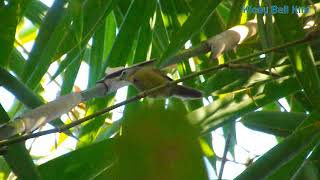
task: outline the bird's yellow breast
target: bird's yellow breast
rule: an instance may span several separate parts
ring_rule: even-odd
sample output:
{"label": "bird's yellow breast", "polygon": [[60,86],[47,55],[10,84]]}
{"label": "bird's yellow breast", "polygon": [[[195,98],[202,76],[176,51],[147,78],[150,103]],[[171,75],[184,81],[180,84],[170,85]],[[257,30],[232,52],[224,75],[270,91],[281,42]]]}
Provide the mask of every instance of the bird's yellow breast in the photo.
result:
{"label": "bird's yellow breast", "polygon": [[[129,80],[138,90],[142,91],[146,90],[151,89],[158,86],[163,84],[169,81],[169,78],[165,77],[161,72],[151,67],[147,67],[149,68],[143,68],[139,69],[132,74],[129,78]],[[156,97],[159,96],[169,96],[170,92],[171,91],[167,88],[164,88],[160,90],[154,93],[150,95]]]}

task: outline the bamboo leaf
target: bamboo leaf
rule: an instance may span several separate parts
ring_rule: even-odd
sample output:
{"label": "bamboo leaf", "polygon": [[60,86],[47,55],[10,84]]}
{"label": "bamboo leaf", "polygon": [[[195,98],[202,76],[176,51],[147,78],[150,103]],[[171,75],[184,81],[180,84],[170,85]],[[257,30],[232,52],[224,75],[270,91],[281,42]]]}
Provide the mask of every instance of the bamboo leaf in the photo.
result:
{"label": "bamboo leaf", "polygon": [[92,87],[99,79],[100,74],[101,70],[101,62],[103,62],[104,49],[104,45],[105,37],[104,39],[106,28],[105,30],[106,27],[104,23],[103,25],[99,27],[93,36],[92,41],[92,45],[90,53],[91,56],[89,62],[89,76],[88,87]]}
{"label": "bamboo leaf", "polygon": [[[288,96],[288,95],[299,90],[299,87],[296,80],[293,78],[284,77],[274,81],[268,82],[269,83],[254,86],[245,91],[240,92],[234,95],[234,94],[227,95],[223,98],[217,100],[213,103],[189,113],[188,116],[192,123],[197,124],[203,128],[203,132],[207,132],[211,130],[221,126],[226,123],[232,121],[241,116],[247,113],[256,109],[272,102],[282,97]],[[281,90],[278,89],[281,87]]]}
{"label": "bamboo leaf", "polygon": [[106,17],[105,24],[105,29],[104,42],[104,46],[103,59],[102,64],[105,63],[106,60],[108,55],[109,54],[116,36],[116,32],[117,26],[116,27],[115,17],[113,12],[112,12]]}
{"label": "bamboo leaf", "polygon": [[19,9],[20,3],[19,3],[15,1],[11,1],[6,4],[3,2],[0,3],[0,18],[4,20],[0,25],[0,52],[1,56],[0,65],[4,67],[8,66],[10,58],[9,58],[13,49],[14,42],[15,38],[16,27],[18,23],[19,13]]}
{"label": "bamboo leaf", "polygon": [[[61,62],[58,68],[55,73],[51,76],[50,81],[52,81],[73,64],[80,59],[83,58],[83,53],[86,53],[82,51],[87,51],[89,50],[82,48],[84,47],[79,47],[79,50],[78,48],[74,49],[70,52],[68,54],[65,59]],[[82,56],[79,55],[81,55],[82,53]]]}
{"label": "bamboo leaf", "polygon": [[153,43],[156,47],[157,48],[162,52],[163,52],[165,48],[169,45],[169,39],[167,30],[164,24],[163,19],[161,15],[160,7],[159,3],[157,4],[156,15],[155,26],[153,30],[154,30],[153,37]]}
{"label": "bamboo leaf", "polygon": [[[23,74],[24,80],[27,80],[29,86],[34,88],[41,79],[43,75],[47,70],[52,60],[58,58],[67,52],[75,48],[78,48],[87,43],[95,30],[101,23],[103,19],[110,11],[116,1],[102,1],[106,4],[101,5],[99,1],[89,1],[85,1],[83,8],[83,19],[81,18],[73,17],[74,12],[82,12],[73,8],[82,8],[77,5],[71,6],[66,9],[64,8],[65,2],[55,1],[55,2],[48,12],[41,27],[33,49],[30,54],[29,60],[27,64],[25,72]],[[71,23],[72,20],[76,20],[74,24]],[[86,23],[82,25],[82,21]],[[96,21],[97,18],[100,21]]]}
{"label": "bamboo leaf", "polygon": [[0,157],[0,167],[1,175],[0,177],[3,179],[7,179],[11,170],[10,168],[3,157]]}
{"label": "bamboo leaf", "polygon": [[[287,179],[314,179],[314,178],[317,174],[313,172],[313,170],[309,171],[312,167],[312,162],[308,163],[310,158],[308,157],[310,153],[314,154],[313,150],[311,148],[311,150],[307,148],[304,150],[295,157],[280,168],[277,171],[267,178],[268,180]],[[317,145],[313,148],[314,150],[317,146]],[[305,171],[308,171],[310,172],[305,173]]]}
{"label": "bamboo leaf", "polygon": [[[149,106],[146,108],[142,106],[137,107],[135,113],[131,114],[131,116],[124,119],[123,130],[123,135],[119,141],[118,147],[119,159],[119,167],[118,172],[119,179],[152,179],[156,178],[165,179],[193,179],[197,180],[208,179],[203,162],[201,151],[197,140],[198,134],[197,130],[187,122],[183,113],[174,109],[164,109],[162,105],[158,105]],[[146,136],[146,134],[152,134],[152,136]]]}
{"label": "bamboo leaf", "polygon": [[[79,71],[82,60],[83,54],[85,52],[80,52],[80,54],[78,54],[79,57],[73,60],[70,64],[67,70],[64,72],[63,81],[61,88],[60,96],[67,94],[71,92],[75,82],[78,72]],[[72,58],[75,56],[72,54],[70,54],[71,58]]]}
{"label": "bamboo leaf", "polygon": [[270,150],[264,155],[255,162],[236,178],[236,180],[246,179],[251,178],[255,179],[260,178],[265,178],[272,174],[278,169],[295,157],[301,152],[307,149],[311,150],[317,142],[317,140],[320,136],[319,126],[317,122],[320,116],[317,112],[313,113],[305,120],[306,124],[298,129],[291,135],[284,140],[275,147]]}
{"label": "bamboo leaf", "polygon": [[28,19],[32,21],[35,25],[40,26],[45,15],[45,12],[48,11],[48,7],[40,1],[31,1],[30,4],[26,10],[25,15]]}
{"label": "bamboo leaf", "polygon": [[199,6],[199,9],[193,11],[194,14],[191,14],[187,20],[178,31],[174,32],[174,33],[171,37],[169,46],[168,47],[162,55],[160,59],[160,63],[162,64],[166,64],[166,58],[170,57],[171,56],[179,50],[186,42],[189,39],[194,35],[199,32],[220,2],[221,1],[209,1],[206,5],[206,3],[202,4],[202,6]]}
{"label": "bamboo leaf", "polygon": [[233,0],[233,3],[230,11],[230,15],[228,16],[230,16],[227,26],[227,28],[230,28],[238,24],[240,24],[241,17],[242,11],[242,9],[246,1],[244,0]]}
{"label": "bamboo leaf", "polygon": [[307,116],[307,115],[303,113],[287,112],[283,112],[263,111],[260,111],[256,112],[251,112],[243,116],[241,121],[246,127],[259,131],[273,134],[277,136],[286,136],[290,135]]}
{"label": "bamboo leaf", "polygon": [[[42,179],[90,179],[94,178],[98,176],[105,171],[109,169],[114,167],[116,158],[115,149],[115,145],[116,141],[112,139],[108,139],[98,143],[82,148],[76,150],[54,159],[43,164],[39,166],[39,169]],[[111,177],[105,177],[105,179],[109,179]]]}
{"label": "bamboo leaf", "polygon": [[105,19],[108,15],[113,9],[118,2],[118,0],[112,0],[108,1],[102,0],[91,0],[87,1],[82,1],[82,5],[80,11],[81,18],[74,17],[78,22],[67,31],[65,36],[64,41],[58,49],[54,57],[58,58],[64,54],[82,46],[86,45],[98,27],[104,24]]}
{"label": "bamboo leaf", "polygon": [[53,36],[54,32],[59,31],[63,33],[60,29],[58,30],[57,27],[58,25],[61,29],[61,21],[65,15],[65,11],[64,7],[66,0],[60,1],[55,1],[52,7],[47,13],[43,23],[40,28],[39,33],[37,37],[34,45],[31,51],[23,73],[22,74],[22,80],[27,82],[27,85],[33,89],[38,84],[42,77],[42,76],[47,70],[51,62],[51,59],[54,54],[58,44],[61,39],[61,34]]}
{"label": "bamboo leaf", "polygon": [[125,65],[125,64],[128,59],[134,41],[137,37],[140,26],[150,18],[154,14],[152,14],[155,8],[155,0],[147,1],[138,0],[134,0],[131,4],[123,21],[113,45],[106,62],[103,65],[103,73],[106,67],[114,67],[121,66]]}
{"label": "bamboo leaf", "polygon": [[[316,68],[314,58],[312,52],[309,45],[305,44],[301,44],[294,47],[288,48],[287,51],[291,64],[295,71],[298,80],[300,85],[303,89],[306,94],[308,101],[312,104],[313,108],[319,110],[320,106],[320,80],[319,75]],[[278,26],[284,41],[286,42],[295,40],[301,38],[299,39],[306,37],[304,32],[303,27],[298,18],[297,14],[292,13],[287,16],[276,15],[275,17],[277,26]],[[290,6],[296,6],[296,1],[291,0],[290,2],[284,1],[282,0],[275,3],[277,6],[281,6],[285,5]],[[292,31],[288,31],[288,29],[293,29]],[[290,21],[287,19],[290,18]]]}
{"label": "bamboo leaf", "polygon": [[[19,142],[21,143],[14,144],[7,147],[8,148],[5,153],[4,156],[5,159],[8,164],[17,177],[21,179],[36,179],[34,180],[40,179],[40,175],[35,165],[34,164],[32,159],[28,151],[25,147],[24,142]],[[3,108],[1,104],[0,105],[0,117],[1,121],[9,122],[10,118],[6,112]]]}

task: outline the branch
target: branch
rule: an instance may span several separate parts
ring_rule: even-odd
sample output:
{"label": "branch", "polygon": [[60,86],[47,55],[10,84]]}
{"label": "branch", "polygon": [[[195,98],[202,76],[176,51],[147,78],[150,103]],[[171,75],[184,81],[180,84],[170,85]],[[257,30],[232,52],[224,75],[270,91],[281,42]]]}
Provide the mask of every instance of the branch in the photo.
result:
{"label": "branch", "polygon": [[221,180],[225,164],[227,157],[227,153],[229,148],[231,137],[231,131],[229,131],[225,144],[223,156],[221,162],[220,170],[219,173],[218,180]]}
{"label": "branch", "polygon": [[[71,93],[60,97],[53,101],[46,104],[40,106],[24,114],[5,124],[0,127],[0,139],[5,139],[12,136],[22,133],[28,133],[53,120],[68,112],[80,103],[95,97],[99,97],[104,96],[109,93],[110,93],[109,89],[116,89],[114,88],[109,88],[102,83],[98,83],[95,87],[92,88],[79,93]],[[122,81],[115,82],[111,85],[118,87],[128,85]]]}
{"label": "branch", "polygon": [[[119,80],[119,76],[123,70],[128,69],[127,67],[123,69],[115,72],[108,75],[94,87],[79,93],[73,93],[60,97],[53,101],[38,107],[16,119],[7,123],[0,127],[0,140],[22,133],[29,133],[43,125],[68,112],[74,107],[80,103],[96,97],[104,96],[128,84],[127,82]],[[222,52],[221,46],[225,50],[235,46],[237,41],[239,43],[255,34],[254,21],[249,21],[247,24],[248,31],[246,36],[241,37],[240,34],[236,41],[234,38],[228,39],[221,44],[223,37],[232,36],[231,34],[237,29],[241,29],[241,25],[237,26],[207,40],[207,44],[200,44],[199,47],[193,48],[177,55],[175,57],[170,63],[174,62],[180,59],[184,59],[188,56],[192,56],[201,55],[198,53],[203,53],[201,49],[202,47],[206,50],[217,50],[218,54]],[[234,63],[276,50],[302,43],[313,39],[315,35],[312,34],[303,39],[291,42],[246,56],[234,60],[227,64],[221,65],[225,67],[235,68],[236,67],[230,63]],[[242,65],[236,68],[243,68],[254,70],[258,72],[277,76],[277,75],[257,68],[253,68],[248,65],[245,67]],[[128,68],[132,68],[148,65],[153,65],[155,60],[147,61],[133,66]],[[201,73],[206,73],[212,71],[214,69],[209,68]],[[201,74],[200,72],[195,74],[196,76]],[[228,46],[224,43],[230,44]],[[319,33],[316,33],[317,36]],[[216,46],[212,45],[216,44]]]}
{"label": "branch", "polygon": [[[260,69],[255,68],[243,66],[235,63],[257,56],[271,52],[276,50],[285,48],[293,46],[298,44],[307,42],[314,39],[309,37],[284,44],[279,46],[255,53],[229,61],[228,63],[215,66],[190,74],[179,79],[174,81],[171,81],[167,83],[151,89],[140,93],[138,95],[127,100],[106,108],[102,110],[90,115],[63,126],[59,128],[55,128],[53,129],[32,134],[26,134],[21,136],[17,136],[6,140],[0,141],[0,147],[15,143],[26,140],[32,138],[52,133],[63,132],[71,128],[91,119],[95,117],[103,114],[121,106],[140,99],[145,97],[150,94],[158,90],[184,81],[189,79],[215,71],[224,68],[234,67],[232,68],[238,67],[242,69],[255,70]],[[106,84],[107,82],[112,84],[112,81],[108,81],[107,75],[104,80],[100,81],[97,86],[105,86],[109,88],[110,84]],[[82,92],[82,94],[92,94],[92,91],[88,90],[86,92]],[[266,71],[265,70],[265,74],[269,75],[273,73]],[[115,78],[112,75],[109,79]],[[280,75],[273,74],[277,77]],[[119,86],[119,82],[115,84]],[[140,66],[139,64],[133,67]],[[83,97],[84,100],[88,97]],[[148,62],[143,62],[146,63]],[[0,131],[1,133],[1,128]]]}
{"label": "branch", "polygon": [[76,106],[80,103],[91,99],[97,97],[102,97],[115,91],[120,88],[128,85],[129,83],[125,81],[119,79],[119,77],[123,71],[129,69],[144,66],[149,66],[154,64],[155,60],[149,60],[151,61],[146,61],[127,68],[123,68],[117,71],[111,73],[105,76],[102,80],[98,81],[96,86],[92,88],[85,90],[81,92],[72,93],[59,97],[55,100],[48,103],[40,106],[24,114],[5,124],[0,127],[0,140],[2,140],[21,133],[25,134],[33,131],[43,125],[52,121],[53,120],[70,111]]}
{"label": "branch", "polygon": [[90,89],[81,92],[73,93],[68,94],[60,97],[53,101],[38,107],[5,124],[0,127],[0,140],[5,139],[18,134],[22,133],[26,134],[55,119],[68,112],[80,103],[91,99],[96,97],[100,97],[105,96],[110,93],[115,91],[120,88],[129,84],[128,82],[119,79],[119,76],[124,70],[137,67],[143,66],[147,66],[151,65],[156,61],[151,60],[146,62],[145,62],[132,66],[128,68],[123,68],[107,75],[100,81],[98,81],[96,86]]}
{"label": "branch", "polygon": [[214,36],[203,42],[200,45],[187,49],[176,55],[174,55],[166,59],[160,66],[161,68],[174,64],[181,62],[192,57],[201,55],[211,51],[212,55],[212,59],[217,57],[225,51],[227,51],[233,49],[239,44],[240,44],[247,39],[257,34],[257,21],[255,20],[251,20],[244,24],[235,26],[219,34]]}

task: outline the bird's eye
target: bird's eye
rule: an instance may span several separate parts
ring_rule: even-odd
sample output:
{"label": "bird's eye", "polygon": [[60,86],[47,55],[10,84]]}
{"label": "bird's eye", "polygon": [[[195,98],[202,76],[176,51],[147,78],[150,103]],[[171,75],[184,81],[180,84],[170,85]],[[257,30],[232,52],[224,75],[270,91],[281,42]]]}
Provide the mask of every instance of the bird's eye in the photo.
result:
{"label": "bird's eye", "polygon": [[125,79],[127,74],[127,72],[126,71],[122,71],[120,77],[120,79]]}
{"label": "bird's eye", "polygon": [[138,81],[138,79],[134,78],[133,79],[133,83],[137,83]]}
{"label": "bird's eye", "polygon": [[128,73],[126,71],[122,71],[121,76],[124,76]]}

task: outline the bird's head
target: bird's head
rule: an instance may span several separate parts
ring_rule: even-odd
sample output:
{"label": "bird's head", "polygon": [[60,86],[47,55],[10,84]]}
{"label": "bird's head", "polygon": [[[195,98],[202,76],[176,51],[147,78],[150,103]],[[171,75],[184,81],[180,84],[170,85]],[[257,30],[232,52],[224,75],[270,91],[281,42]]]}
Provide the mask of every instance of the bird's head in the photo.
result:
{"label": "bird's head", "polygon": [[134,73],[138,70],[135,68],[131,68],[133,69],[127,69],[123,70],[120,76],[120,80],[132,82],[132,80]]}

